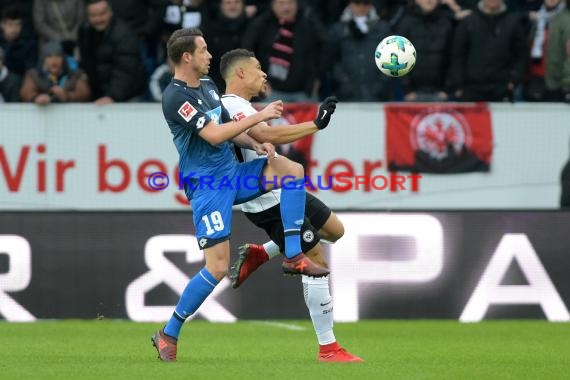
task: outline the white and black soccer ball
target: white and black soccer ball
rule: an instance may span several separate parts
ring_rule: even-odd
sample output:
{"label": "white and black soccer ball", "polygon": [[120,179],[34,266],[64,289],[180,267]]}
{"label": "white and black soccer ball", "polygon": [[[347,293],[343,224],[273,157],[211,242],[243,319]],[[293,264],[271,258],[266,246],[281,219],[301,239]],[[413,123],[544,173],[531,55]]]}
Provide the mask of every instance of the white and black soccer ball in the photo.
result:
{"label": "white and black soccer ball", "polygon": [[375,62],[379,70],[384,74],[393,77],[400,77],[409,73],[414,68],[416,61],[416,51],[412,43],[406,38],[401,36],[393,35],[385,38],[377,45],[375,52]]}

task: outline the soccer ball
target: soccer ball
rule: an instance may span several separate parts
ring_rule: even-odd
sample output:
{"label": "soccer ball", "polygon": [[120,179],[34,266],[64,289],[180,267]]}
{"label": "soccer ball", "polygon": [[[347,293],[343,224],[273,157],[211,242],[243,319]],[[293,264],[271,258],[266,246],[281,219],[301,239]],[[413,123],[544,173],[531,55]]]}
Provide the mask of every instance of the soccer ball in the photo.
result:
{"label": "soccer ball", "polygon": [[375,62],[379,70],[384,74],[393,77],[400,77],[405,75],[413,69],[416,61],[416,52],[414,46],[409,40],[401,36],[393,35],[385,38],[377,45],[375,52]]}

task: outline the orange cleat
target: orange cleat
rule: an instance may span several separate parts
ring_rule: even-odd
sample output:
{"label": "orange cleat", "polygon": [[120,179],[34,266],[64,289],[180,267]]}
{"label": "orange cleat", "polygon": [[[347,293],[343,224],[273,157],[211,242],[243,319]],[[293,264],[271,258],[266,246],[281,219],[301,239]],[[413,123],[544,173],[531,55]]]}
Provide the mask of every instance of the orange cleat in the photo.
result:
{"label": "orange cleat", "polygon": [[250,244],[246,244],[238,247],[238,259],[230,268],[229,275],[232,288],[238,288],[256,269],[269,260],[269,257],[262,245]]}
{"label": "orange cleat", "polygon": [[359,362],[365,362],[362,358],[350,353],[343,348],[338,345],[335,341],[334,343],[326,345],[320,347],[318,358],[318,362],[350,362],[354,363]]}
{"label": "orange cleat", "polygon": [[158,353],[158,358],[163,361],[173,362],[176,361],[177,347],[177,342],[175,338],[168,336],[164,334],[163,329],[159,329],[151,338],[151,342],[156,349]]}
{"label": "orange cleat", "polygon": [[307,257],[304,253],[301,253],[291,259],[284,258],[282,264],[282,269],[285,274],[296,275],[300,274],[315,277],[322,277],[327,275],[330,273],[328,269],[316,264]]}

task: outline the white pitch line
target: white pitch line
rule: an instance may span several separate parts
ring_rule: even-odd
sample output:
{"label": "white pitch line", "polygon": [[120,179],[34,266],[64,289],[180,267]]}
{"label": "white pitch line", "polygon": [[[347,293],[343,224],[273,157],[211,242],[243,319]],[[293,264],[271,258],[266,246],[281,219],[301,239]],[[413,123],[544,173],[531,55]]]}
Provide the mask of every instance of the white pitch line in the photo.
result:
{"label": "white pitch line", "polygon": [[274,327],[281,328],[293,331],[305,331],[306,329],[307,328],[301,326],[290,324],[277,322],[267,321],[250,321],[250,323],[262,324]]}

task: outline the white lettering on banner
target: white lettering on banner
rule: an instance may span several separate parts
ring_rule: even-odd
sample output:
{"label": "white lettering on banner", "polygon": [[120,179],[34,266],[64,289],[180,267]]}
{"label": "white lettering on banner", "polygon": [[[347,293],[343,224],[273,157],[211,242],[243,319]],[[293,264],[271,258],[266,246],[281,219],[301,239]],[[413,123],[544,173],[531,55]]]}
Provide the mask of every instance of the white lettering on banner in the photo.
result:
{"label": "white lettering on banner", "polygon": [[[432,216],[415,214],[401,215],[354,213],[338,214],[345,227],[346,233],[338,242],[331,246],[330,262],[332,277],[332,290],[336,305],[334,319],[340,322],[350,322],[359,320],[358,284],[365,282],[428,282],[439,276],[443,267],[443,231],[440,222]],[[365,236],[373,236],[378,237],[385,236],[412,237],[415,242],[415,251],[410,260],[359,260],[359,239]],[[377,252],[361,252],[369,255]]]}
{"label": "white lettering on banner", "polygon": [[[505,234],[501,240],[481,278],[460,317],[460,322],[478,322],[483,319],[488,308],[492,304],[510,305],[515,304],[539,304],[549,321],[570,321],[570,316],[561,298],[550,279],[527,236],[523,234]],[[529,285],[501,285],[501,281],[513,260],[517,261]]]}
{"label": "white lettering on banner", "polygon": [[[129,284],[126,290],[126,309],[128,317],[132,320],[142,322],[160,322],[170,319],[175,305],[169,306],[153,306],[145,304],[145,294],[163,283],[180,295],[190,280],[180,269],[165,257],[165,252],[185,252],[187,263],[197,263],[202,262],[204,258],[196,243],[196,237],[192,235],[158,235],[152,237],[146,242],[144,256],[146,264],[150,270]],[[211,322],[235,322],[237,318],[215,300],[216,296],[230,285],[230,281],[225,277],[216,287],[208,298],[191,318],[198,314]]]}
{"label": "white lettering on banner", "polygon": [[26,239],[20,236],[14,235],[0,235],[0,254],[7,254],[9,259],[9,268],[8,272],[0,274],[0,314],[4,316],[8,322],[31,322],[37,319],[22,306],[4,292],[13,291],[20,291],[25,289],[29,284],[31,280],[31,250],[30,245]]}

